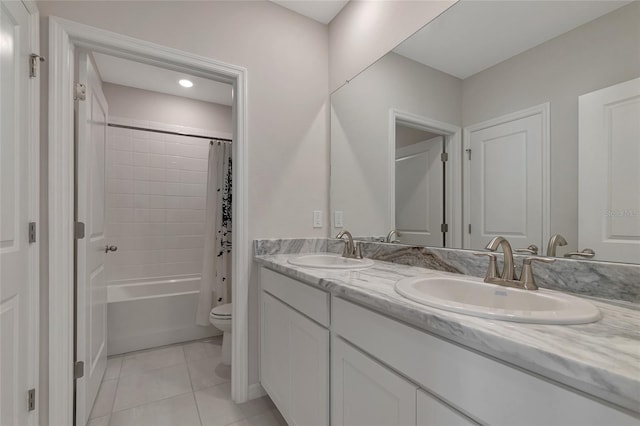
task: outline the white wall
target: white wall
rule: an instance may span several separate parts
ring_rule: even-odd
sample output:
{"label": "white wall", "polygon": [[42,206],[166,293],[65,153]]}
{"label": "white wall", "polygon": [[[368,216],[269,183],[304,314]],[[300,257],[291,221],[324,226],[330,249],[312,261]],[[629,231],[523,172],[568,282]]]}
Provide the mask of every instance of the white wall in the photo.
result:
{"label": "white wall", "polygon": [[388,181],[389,177],[389,117],[391,108],[459,126],[461,122],[461,98],[462,83],[459,79],[396,54],[389,53],[348,84],[332,95],[331,136],[331,209],[344,211],[344,228],[349,230],[355,235],[386,235],[392,225],[388,223],[389,201]]}
{"label": "white wall", "polygon": [[[111,116],[127,118],[145,121],[152,121],[202,129],[209,129],[225,134],[227,138],[231,138],[232,128],[232,110],[230,106],[213,103],[177,96],[108,83],[103,83],[103,90],[109,105],[109,112]],[[211,136],[222,137],[222,135],[215,134]]]}
{"label": "white wall", "polygon": [[351,0],[331,22],[329,26],[329,65],[330,91],[332,92],[354,77],[455,3],[458,0],[420,1],[401,1]]}
{"label": "white wall", "polygon": [[[328,127],[328,27],[267,1],[154,2],[114,1],[69,2],[59,1],[42,1],[37,3],[42,18],[57,16],[244,67],[248,68],[249,239],[279,237],[325,237],[328,229],[313,229],[312,224],[312,210],[327,210],[329,158]],[[250,337],[250,383],[258,382],[257,319],[253,314],[249,319]],[[250,280],[249,311],[257,314],[257,271],[253,268]],[[47,27],[43,26],[41,47],[48,46]],[[48,93],[47,82],[43,81],[43,94]],[[45,318],[48,313],[44,308],[41,314]],[[43,278],[42,284],[45,288],[48,282]],[[41,351],[46,355],[47,348],[43,346]],[[46,377],[45,369],[40,373]]]}
{"label": "white wall", "polygon": [[570,244],[561,250],[577,250],[578,184],[578,96],[640,76],[640,1],[628,5],[468,78],[463,81],[463,122],[465,126],[550,101],[551,125],[551,234],[562,233]]}

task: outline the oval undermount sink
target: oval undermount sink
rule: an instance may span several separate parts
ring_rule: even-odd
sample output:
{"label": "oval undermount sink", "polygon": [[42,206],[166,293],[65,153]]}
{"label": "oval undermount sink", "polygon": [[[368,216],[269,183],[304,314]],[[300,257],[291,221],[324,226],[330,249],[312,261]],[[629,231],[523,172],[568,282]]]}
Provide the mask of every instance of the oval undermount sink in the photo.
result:
{"label": "oval undermount sink", "polygon": [[374,265],[374,262],[370,259],[361,259],[347,258],[333,254],[309,254],[287,260],[291,264],[297,266],[313,268],[336,269],[363,269],[368,268]]}
{"label": "oval undermount sink", "polygon": [[396,292],[409,299],[428,306],[479,317],[525,323],[550,324],[582,324],[598,321],[602,314],[596,306],[585,300],[558,292],[542,289],[536,291],[524,290],[485,283],[482,279],[470,277],[434,276],[409,277],[398,281],[395,286]]}

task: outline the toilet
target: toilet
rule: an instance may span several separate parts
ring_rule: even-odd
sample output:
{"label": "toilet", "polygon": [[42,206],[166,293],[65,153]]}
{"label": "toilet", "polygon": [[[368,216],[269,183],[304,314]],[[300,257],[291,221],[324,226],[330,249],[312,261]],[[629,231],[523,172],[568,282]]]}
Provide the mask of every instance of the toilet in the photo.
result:
{"label": "toilet", "polygon": [[232,325],[232,302],[214,307],[211,311],[209,318],[210,322],[217,328],[223,332],[222,353],[222,362],[227,365],[231,365]]}

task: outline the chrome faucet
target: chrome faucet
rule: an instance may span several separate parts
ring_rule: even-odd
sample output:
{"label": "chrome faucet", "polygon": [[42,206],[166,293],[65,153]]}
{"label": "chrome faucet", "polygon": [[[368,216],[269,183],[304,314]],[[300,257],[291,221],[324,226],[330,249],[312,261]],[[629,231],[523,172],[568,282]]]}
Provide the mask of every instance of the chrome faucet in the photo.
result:
{"label": "chrome faucet", "polygon": [[400,237],[400,236],[399,232],[396,229],[392,229],[388,234],[385,241],[386,243],[390,243],[399,242],[398,240],[392,240],[392,238],[394,235],[398,237]]}
{"label": "chrome faucet", "polygon": [[556,257],[556,253],[558,245],[559,246],[566,246],[567,242],[565,238],[560,234],[554,234],[550,239],[547,246],[547,250],[546,255],[549,257]]}
{"label": "chrome faucet", "polygon": [[[342,256],[346,258],[353,258],[362,259],[361,246],[359,243],[354,243],[352,235],[349,231],[343,230],[336,235],[337,239],[343,239],[344,243],[345,243]],[[345,235],[348,239],[344,239]]]}
{"label": "chrome faucet", "polygon": [[492,252],[497,251],[498,247],[502,247],[504,255],[503,268],[502,272],[498,278],[498,271],[495,254],[489,253],[475,253],[475,255],[482,256],[488,256],[490,261],[488,270],[484,280],[487,283],[495,284],[503,286],[518,288],[528,290],[537,290],[538,286],[535,282],[531,265],[533,261],[548,263],[554,262],[556,260],[540,257],[526,257],[523,261],[523,267],[520,279],[516,279],[514,265],[513,252],[510,243],[504,237],[496,236],[485,248]]}

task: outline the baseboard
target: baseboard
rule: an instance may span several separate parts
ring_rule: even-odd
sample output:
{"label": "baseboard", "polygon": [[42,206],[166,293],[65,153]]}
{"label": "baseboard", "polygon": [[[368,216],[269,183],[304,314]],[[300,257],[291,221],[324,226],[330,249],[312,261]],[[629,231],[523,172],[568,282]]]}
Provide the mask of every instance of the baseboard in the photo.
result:
{"label": "baseboard", "polygon": [[258,398],[266,395],[266,393],[264,389],[261,385],[260,383],[255,383],[248,386],[248,400],[250,400]]}

